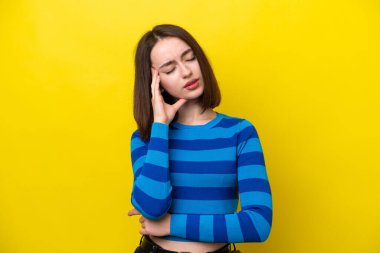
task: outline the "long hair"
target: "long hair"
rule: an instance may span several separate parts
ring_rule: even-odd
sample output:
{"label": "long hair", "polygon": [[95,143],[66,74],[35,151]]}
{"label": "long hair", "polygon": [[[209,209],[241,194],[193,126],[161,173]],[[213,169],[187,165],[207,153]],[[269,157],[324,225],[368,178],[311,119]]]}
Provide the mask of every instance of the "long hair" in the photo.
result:
{"label": "long hair", "polygon": [[[152,49],[159,40],[166,37],[176,37],[188,44],[193,51],[199,63],[200,68],[205,85],[203,93],[198,100],[204,111],[209,108],[213,108],[219,105],[221,101],[221,95],[219,87],[211,66],[204,52],[193,36],[180,26],[169,24],[156,25],[151,31],[146,32],[139,41],[137,45],[135,57],[135,69],[134,92],[134,117],[137,124],[141,140],[146,140],[150,138],[150,134],[153,121],[153,108],[151,102],[152,95],[151,90],[152,75],[151,70],[151,62],[150,57]],[[167,103],[174,104],[174,98],[165,91],[162,95]]]}

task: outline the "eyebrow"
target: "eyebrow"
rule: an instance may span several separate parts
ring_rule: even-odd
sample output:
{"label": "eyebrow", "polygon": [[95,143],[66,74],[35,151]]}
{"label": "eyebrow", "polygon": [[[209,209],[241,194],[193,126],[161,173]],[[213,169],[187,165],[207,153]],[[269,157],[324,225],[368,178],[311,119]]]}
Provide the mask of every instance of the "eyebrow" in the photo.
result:
{"label": "eyebrow", "polygon": [[[167,66],[172,64],[176,61],[172,60],[170,61],[169,61],[160,66],[159,69],[160,69],[166,66]],[[192,51],[191,47],[190,49],[189,47],[188,49],[184,51],[181,55],[181,58],[187,54],[188,53]]]}

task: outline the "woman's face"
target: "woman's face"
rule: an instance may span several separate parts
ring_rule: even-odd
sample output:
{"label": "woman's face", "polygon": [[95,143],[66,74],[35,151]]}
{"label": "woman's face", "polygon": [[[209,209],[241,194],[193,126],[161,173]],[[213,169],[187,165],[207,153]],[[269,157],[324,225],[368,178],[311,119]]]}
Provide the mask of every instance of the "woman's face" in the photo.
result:
{"label": "woman's face", "polygon": [[[152,67],[159,71],[160,81],[160,86],[166,90],[170,95],[177,99],[179,98],[192,99],[197,99],[203,92],[204,88],[204,84],[199,64],[191,48],[182,40],[176,37],[165,37],[157,42],[152,49],[151,54],[151,59]],[[198,80],[194,84],[186,87],[186,85],[194,80]]]}

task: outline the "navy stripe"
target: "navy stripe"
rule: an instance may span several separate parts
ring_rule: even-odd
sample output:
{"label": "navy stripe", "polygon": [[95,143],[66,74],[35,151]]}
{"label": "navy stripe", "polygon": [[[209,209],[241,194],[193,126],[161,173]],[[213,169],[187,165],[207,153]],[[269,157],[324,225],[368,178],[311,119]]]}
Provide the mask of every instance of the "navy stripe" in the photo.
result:
{"label": "navy stripe", "polygon": [[237,133],[231,137],[227,138],[206,139],[190,140],[185,140],[171,139],[169,142],[169,146],[171,149],[192,150],[203,150],[216,149],[232,147],[236,146]]}
{"label": "navy stripe", "polygon": [[237,172],[236,163],[235,161],[217,161],[201,162],[181,161],[177,161],[169,160],[169,167],[172,173],[183,173],[206,174],[234,174]]}
{"label": "navy stripe", "polygon": [[171,124],[169,126],[169,130],[178,130],[180,129],[176,127]]}
{"label": "navy stripe", "polygon": [[147,147],[145,146],[143,146],[138,148],[133,151],[132,152],[131,154],[132,164],[134,164],[136,160],[142,156],[146,155],[147,151]]}
{"label": "navy stripe", "polygon": [[200,233],[199,229],[200,223],[200,216],[198,215],[193,215],[189,214],[188,216],[187,214],[186,231],[186,237],[192,240],[199,241],[199,237]]}
{"label": "navy stripe", "polygon": [[268,181],[264,179],[252,178],[253,179],[248,179],[240,180],[239,183],[239,190],[242,194],[242,192],[257,191],[266,192],[270,194],[271,193],[269,183]]}
{"label": "navy stripe", "polygon": [[141,174],[142,168],[140,168],[135,172],[134,177],[134,181],[135,181],[137,177]]}
{"label": "navy stripe", "polygon": [[141,140],[140,135],[138,130],[135,130],[132,134],[131,139],[138,138],[140,139],[140,142]]}
{"label": "navy stripe", "polygon": [[154,150],[163,152],[168,153],[168,141],[169,140],[160,138],[154,137],[152,137],[149,144],[149,148],[150,150]]}
{"label": "navy stripe", "polygon": [[240,155],[238,159],[238,166],[253,165],[265,165],[263,154],[261,151],[254,151],[252,152],[248,152]]}
{"label": "navy stripe", "polygon": [[239,144],[243,141],[245,141],[249,139],[250,138],[258,138],[258,135],[255,128],[251,125],[244,128],[239,134],[238,142]]}
{"label": "navy stripe", "polygon": [[269,208],[269,207],[261,205],[251,205],[247,206],[244,206],[244,208],[242,208],[242,211],[249,210],[251,210],[262,215],[269,224],[272,225],[272,209]]}
{"label": "navy stripe", "polygon": [[226,225],[225,216],[223,215],[214,215],[213,223],[214,225],[213,230],[214,238],[214,242],[228,242],[227,228]]}
{"label": "navy stripe", "polygon": [[214,128],[218,127],[223,128],[230,128],[230,127],[238,125],[243,119],[237,118],[238,119],[234,118],[226,119],[228,118],[224,118],[214,126],[212,127]]}
{"label": "navy stripe", "polygon": [[238,199],[238,187],[187,187],[173,186],[172,191],[172,197],[176,199],[197,200],[219,200]]}
{"label": "navy stripe", "polygon": [[248,214],[244,212],[240,212],[239,214],[238,212],[238,217],[241,229],[243,236],[245,242],[260,242],[261,240],[259,235],[253,223]]}
{"label": "navy stripe", "polygon": [[160,166],[148,163],[145,163],[144,165],[144,169],[142,175],[143,175],[151,179],[162,182],[166,182],[170,180],[170,178],[169,173],[167,168]]}

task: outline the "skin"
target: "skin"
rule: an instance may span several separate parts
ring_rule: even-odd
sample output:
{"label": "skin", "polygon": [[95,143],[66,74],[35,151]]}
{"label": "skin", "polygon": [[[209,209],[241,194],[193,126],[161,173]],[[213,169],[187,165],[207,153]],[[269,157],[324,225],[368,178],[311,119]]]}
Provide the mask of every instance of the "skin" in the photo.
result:
{"label": "skin", "polygon": [[[199,64],[189,47],[185,42],[178,38],[174,37],[167,37],[158,41],[151,51],[152,80],[151,86],[152,96],[151,100],[154,114],[154,122],[158,122],[166,124],[170,124],[177,112],[178,114],[177,122],[189,125],[201,125],[206,123],[216,117],[216,112],[209,108],[201,115],[202,109],[198,102],[198,98],[202,95],[204,88],[204,83]],[[151,220],[144,217],[135,208],[128,212],[128,216],[133,216],[140,215],[139,221],[141,225],[140,235],[149,235],[157,244],[166,249],[174,251],[186,251],[195,253],[202,252],[213,251],[225,245],[224,243],[188,242],[171,241],[156,237],[170,235],[170,228],[171,214],[168,213],[159,220]],[[194,79],[199,79],[199,86],[193,90],[188,90],[184,88],[185,84],[189,81]],[[165,90],[175,98],[176,102],[172,105],[166,103],[161,94]],[[164,67],[160,67],[169,61],[173,61],[173,63]],[[188,52],[184,56],[183,52]]]}

